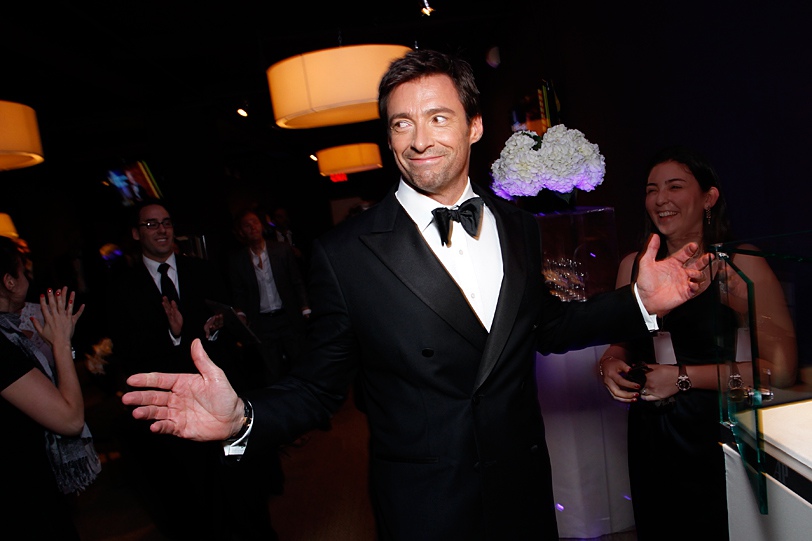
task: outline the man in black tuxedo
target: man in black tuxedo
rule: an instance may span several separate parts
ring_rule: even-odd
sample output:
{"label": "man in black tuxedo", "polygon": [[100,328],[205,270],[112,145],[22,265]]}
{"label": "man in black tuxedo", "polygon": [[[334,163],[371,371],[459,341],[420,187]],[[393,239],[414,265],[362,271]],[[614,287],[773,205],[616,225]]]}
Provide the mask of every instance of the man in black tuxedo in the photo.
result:
{"label": "man in black tuxedo", "polygon": [[[215,316],[205,302],[208,298],[225,304],[229,301],[224,280],[208,261],[175,253],[174,224],[166,206],[160,201],[145,201],[133,210],[132,238],[140,245],[141,253],[132,266],[112,283],[107,296],[107,319],[109,335],[113,343],[113,360],[124,375],[155,370],[192,373],[196,371],[190,355],[190,345],[194,339],[204,340],[209,355],[236,381],[240,379],[232,368],[236,363],[235,341],[223,328],[223,315]],[[242,473],[225,465],[221,446],[217,443],[186,441],[150,432],[148,424],[131,419],[123,432],[124,458],[131,469],[132,477],[158,529],[171,539],[224,539],[250,521],[264,529],[264,533],[257,532],[257,539],[275,539],[267,508],[267,492],[254,487],[235,500],[234,491],[242,488]],[[168,504],[159,486],[168,479],[184,490],[183,496]],[[204,513],[209,521],[205,526],[190,518]],[[274,476],[280,478],[280,470]]]}
{"label": "man in black tuxedo", "polygon": [[253,210],[247,209],[237,214],[235,222],[236,233],[245,246],[230,255],[228,268],[229,280],[234,306],[245,314],[248,325],[260,340],[257,349],[265,366],[264,379],[269,385],[287,373],[304,352],[305,323],[310,311],[305,285],[294,254],[289,244],[266,239],[260,214]]}
{"label": "man in black tuxedo", "polygon": [[[458,59],[431,50],[417,50],[394,62],[379,84],[379,106],[391,149],[402,175],[400,183],[377,205],[338,226],[313,244],[309,290],[311,305],[308,358],[287,377],[269,388],[237,396],[196,342],[192,353],[201,375],[141,374],[129,378],[130,385],[160,389],[129,392],[123,399],[137,419],[154,419],[153,431],[201,440],[227,440],[247,458],[328,422],[356,379],[370,427],[370,490],[380,540],[558,540],[549,461],[534,374],[535,352],[561,352],[648,333],[656,318],[696,294],[708,255],[694,266],[684,265],[698,248],[691,244],[673,258],[655,262],[656,238],[640,261],[640,277],[634,286],[596,296],[583,303],[562,303],[546,289],[541,270],[540,235],[535,217],[471,184],[468,175],[470,147],[483,136],[477,90],[470,65]],[[451,209],[450,239],[440,237],[449,230],[439,209]]]}

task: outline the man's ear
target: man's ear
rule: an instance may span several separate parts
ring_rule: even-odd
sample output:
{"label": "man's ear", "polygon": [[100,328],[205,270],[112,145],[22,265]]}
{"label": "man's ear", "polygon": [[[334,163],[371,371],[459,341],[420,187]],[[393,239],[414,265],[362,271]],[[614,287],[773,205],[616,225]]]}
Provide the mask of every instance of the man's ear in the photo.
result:
{"label": "man's ear", "polygon": [[469,140],[471,144],[472,144],[480,140],[482,136],[484,131],[482,119],[481,115],[477,115],[471,120]]}
{"label": "man's ear", "polygon": [[16,278],[12,276],[8,273],[7,273],[5,274],[4,274],[2,282],[3,282],[3,286],[9,291],[13,290],[15,283]]}
{"label": "man's ear", "polygon": [[131,230],[132,234],[132,238],[136,241],[140,241],[140,233],[137,227],[133,227]]}

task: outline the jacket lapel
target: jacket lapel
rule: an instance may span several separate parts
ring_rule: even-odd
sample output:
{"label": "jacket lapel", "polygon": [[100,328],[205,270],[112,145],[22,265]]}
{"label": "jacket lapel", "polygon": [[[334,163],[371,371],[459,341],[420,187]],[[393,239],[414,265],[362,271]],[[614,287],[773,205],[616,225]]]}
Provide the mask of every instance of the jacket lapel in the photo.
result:
{"label": "jacket lapel", "polygon": [[515,326],[523,298],[525,294],[528,278],[527,259],[523,252],[528,242],[527,233],[522,225],[521,210],[496,200],[488,194],[479,194],[484,198],[489,209],[493,212],[497,225],[503,262],[503,278],[492,326],[484,349],[475,384],[475,389],[482,385],[496,365]]}
{"label": "jacket lapel", "polygon": [[167,317],[162,305],[162,295],[145,264],[139,259],[135,276],[134,288],[138,288],[133,292],[135,297],[143,297],[143,299],[154,299],[145,306],[149,306],[148,310],[152,312],[149,317]]}
{"label": "jacket lapel", "polygon": [[426,305],[467,340],[477,347],[483,348],[488,334],[465,299],[459,288],[428,246],[414,223],[403,209],[392,191],[380,203],[372,232],[361,236],[360,240],[376,255],[384,265]]}
{"label": "jacket lapel", "polygon": [[260,309],[259,296],[259,287],[253,262],[253,255],[250,247],[246,246],[242,251],[239,258],[240,272],[243,277],[243,283],[246,284],[249,290],[248,298],[252,300],[252,307],[243,307],[258,314]]}

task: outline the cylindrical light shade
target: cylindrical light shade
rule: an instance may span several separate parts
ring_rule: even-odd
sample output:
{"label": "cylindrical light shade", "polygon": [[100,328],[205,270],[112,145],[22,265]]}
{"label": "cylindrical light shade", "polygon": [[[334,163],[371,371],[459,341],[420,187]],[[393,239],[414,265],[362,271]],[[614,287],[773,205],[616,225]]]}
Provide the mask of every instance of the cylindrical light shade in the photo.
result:
{"label": "cylindrical light shade", "polygon": [[320,174],[326,176],[342,173],[346,174],[378,169],[383,167],[378,145],[373,143],[360,143],[333,147],[316,152]]}
{"label": "cylindrical light shade", "polygon": [[35,165],[44,161],[41,141],[35,111],[31,107],[18,103],[6,101],[0,101],[0,171],[17,169]]}
{"label": "cylindrical light shade", "polygon": [[8,237],[14,239],[18,239],[19,237],[18,233],[12,219],[10,215],[6,213],[0,213],[0,236]]}
{"label": "cylindrical light shade", "polygon": [[377,101],[380,80],[393,61],[404,56],[411,49],[398,45],[358,45],[326,49],[294,56],[276,63],[266,70],[276,123],[282,128],[312,128],[361,122],[378,118]]}

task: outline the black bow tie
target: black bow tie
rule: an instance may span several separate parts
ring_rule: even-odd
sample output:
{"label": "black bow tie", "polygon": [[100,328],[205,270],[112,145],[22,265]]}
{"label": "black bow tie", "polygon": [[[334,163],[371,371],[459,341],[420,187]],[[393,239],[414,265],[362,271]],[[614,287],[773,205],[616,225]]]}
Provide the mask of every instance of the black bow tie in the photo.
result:
{"label": "black bow tie", "polygon": [[480,197],[474,197],[464,202],[457,207],[453,208],[440,207],[432,211],[433,216],[439,230],[441,240],[443,245],[449,244],[450,220],[454,220],[460,223],[465,231],[472,237],[476,237],[478,233],[482,211],[484,203]]}

